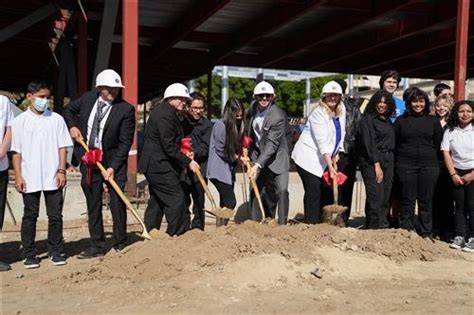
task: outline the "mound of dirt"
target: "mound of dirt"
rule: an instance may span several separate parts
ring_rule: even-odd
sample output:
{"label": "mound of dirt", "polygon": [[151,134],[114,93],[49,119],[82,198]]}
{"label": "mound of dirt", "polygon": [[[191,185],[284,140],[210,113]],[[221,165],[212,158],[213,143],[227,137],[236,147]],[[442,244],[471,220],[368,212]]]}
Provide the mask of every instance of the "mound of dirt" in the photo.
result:
{"label": "mound of dirt", "polygon": [[[453,252],[443,243],[421,238],[415,233],[402,230],[360,230],[349,228],[339,228],[324,224],[313,226],[301,224],[297,225],[273,227],[246,220],[243,224],[229,226],[208,231],[192,230],[179,237],[169,237],[162,232],[154,232],[155,240],[136,243],[129,247],[127,252],[122,255],[109,254],[89,267],[87,271],[77,271],[61,277],[60,282],[66,278],[75,281],[82,281],[102,279],[118,279],[138,282],[151,279],[168,279],[176,276],[183,272],[195,272],[202,269],[229,264],[247,257],[274,254],[279,255],[289,260],[308,262],[320,261],[321,257],[317,254],[318,248],[330,246],[340,250],[382,256],[398,263],[409,261],[432,261],[444,258],[453,258]],[[320,265],[323,269],[331,266]]]}
{"label": "mound of dirt", "polygon": [[[361,230],[323,225],[312,226],[303,224],[284,226],[274,226],[247,221],[241,224],[217,228],[211,227],[205,232],[193,230],[179,237],[170,237],[161,231],[153,231],[153,241],[143,241],[131,236],[134,242],[121,253],[111,251],[101,258],[81,261],[70,256],[67,267],[55,267],[43,259],[40,269],[24,270],[20,261],[12,264],[13,270],[2,274],[2,304],[4,313],[42,313],[46,312],[77,313],[215,313],[325,313],[469,313],[473,306],[473,256],[449,249],[446,243],[421,238],[414,233],[400,230]],[[88,243],[83,238],[87,230],[65,229],[67,251],[77,253]],[[11,250],[16,246],[15,235],[8,234]],[[47,232],[40,232],[37,239],[45,239]]]}

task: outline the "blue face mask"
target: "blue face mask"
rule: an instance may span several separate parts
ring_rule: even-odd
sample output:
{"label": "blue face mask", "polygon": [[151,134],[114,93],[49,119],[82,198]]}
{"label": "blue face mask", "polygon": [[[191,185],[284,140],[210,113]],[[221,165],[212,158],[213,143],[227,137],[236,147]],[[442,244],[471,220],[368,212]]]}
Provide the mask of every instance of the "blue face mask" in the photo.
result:
{"label": "blue face mask", "polygon": [[43,112],[47,109],[48,105],[48,99],[46,98],[42,98],[36,97],[33,103],[34,108],[39,112]]}

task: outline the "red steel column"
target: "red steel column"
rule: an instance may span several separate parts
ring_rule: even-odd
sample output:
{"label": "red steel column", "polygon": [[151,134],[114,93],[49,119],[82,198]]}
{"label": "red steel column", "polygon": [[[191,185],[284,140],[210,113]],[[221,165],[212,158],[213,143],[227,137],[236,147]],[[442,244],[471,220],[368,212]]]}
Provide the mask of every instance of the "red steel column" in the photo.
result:
{"label": "red steel column", "polygon": [[466,78],[467,56],[467,51],[469,15],[469,10],[470,0],[458,0],[457,22],[456,37],[455,67],[455,87],[454,96],[455,100],[463,100],[465,97],[465,82]]}
{"label": "red steel column", "polygon": [[78,18],[78,54],[78,58],[77,62],[78,66],[78,90],[80,96],[88,90],[88,45],[87,41],[88,33],[87,26],[88,26],[87,22],[82,14]]}
{"label": "red steel column", "polygon": [[[122,74],[125,87],[123,90],[123,98],[135,107],[135,113],[137,113],[138,79],[138,0],[123,0],[122,3],[123,12],[122,17],[123,32],[122,49]],[[135,129],[134,137],[128,160],[128,179],[125,191],[135,197],[137,180],[137,134]]]}

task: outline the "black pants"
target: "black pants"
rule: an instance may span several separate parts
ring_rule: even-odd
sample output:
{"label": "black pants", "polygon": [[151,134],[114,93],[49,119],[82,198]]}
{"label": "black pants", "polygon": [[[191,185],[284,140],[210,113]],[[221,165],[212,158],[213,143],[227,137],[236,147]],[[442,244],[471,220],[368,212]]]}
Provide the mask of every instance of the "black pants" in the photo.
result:
{"label": "black pants", "polygon": [[440,170],[439,176],[436,184],[433,199],[433,234],[441,236],[444,240],[449,240],[450,236],[453,236],[454,230],[454,213],[453,186],[451,178],[447,169],[443,167]]}
{"label": "black pants", "polygon": [[[145,176],[149,184],[149,188],[151,193],[154,197],[158,207],[156,205],[148,206],[145,212],[145,218],[149,217],[151,222],[154,218],[159,221],[160,211],[162,211],[166,218],[168,224],[166,232],[169,236],[180,235],[186,232],[190,228],[186,225],[185,218],[185,214],[186,208],[184,192],[178,174],[174,171],[163,173],[147,173]],[[150,213],[150,211],[154,212],[156,213]]]}
{"label": "black pants", "polygon": [[[400,166],[395,169],[400,182],[401,194],[400,227],[408,230],[412,230],[416,229],[419,234],[423,236],[432,234],[432,202],[434,190],[439,171],[439,166],[428,167],[426,166]],[[415,202],[418,201],[418,216],[416,220],[415,216]]]}
{"label": "black pants", "polygon": [[222,182],[214,178],[210,179],[210,180],[216,188],[219,194],[219,206],[221,207],[225,207],[230,209],[234,209],[236,206],[236,197],[234,191],[234,185],[230,185]]}
{"label": "black pants", "polygon": [[308,172],[297,165],[297,171],[303,183],[304,193],[304,212],[305,222],[309,224],[316,224],[321,222],[321,193],[322,179],[314,174]]}
{"label": "black pants", "polygon": [[144,214],[144,223],[146,228],[148,232],[154,229],[160,230],[163,217],[163,211],[158,202],[158,198],[153,191],[149,185],[149,198],[147,207]]}
{"label": "black pants", "polygon": [[[474,237],[474,181],[466,185],[454,186],[453,193],[454,198],[455,202],[455,232],[456,236],[466,236],[467,238]],[[461,176],[462,176],[472,171],[467,169],[467,171],[456,169],[456,172]]]}
{"label": "black pants", "polygon": [[[52,191],[42,191],[45,198],[46,208],[48,219],[48,238],[47,242],[48,252],[49,255],[58,254],[62,253],[63,237],[63,219],[62,215],[63,203],[63,199],[62,190],[56,190]],[[24,258],[31,257],[36,255],[35,241],[36,231],[36,225],[39,214],[41,191],[30,193],[23,193],[24,211],[21,228],[22,257]]]}
{"label": "black pants", "polygon": [[[357,164],[357,157],[355,153],[348,154],[342,153],[339,153],[338,170],[343,173],[347,176],[347,178],[343,185],[339,186],[338,204],[343,205],[349,209],[342,214],[343,219],[347,223],[350,216],[351,210],[353,189],[356,176]],[[334,204],[333,189],[327,185],[323,184],[321,187],[321,207],[332,204]]]}
{"label": "black pants", "polygon": [[[193,214],[193,218],[191,222],[191,228],[196,228],[204,230],[205,223],[204,206],[205,200],[205,196],[204,191],[200,183],[193,179],[192,177],[191,182],[184,182],[182,183],[185,196],[186,200],[186,209],[189,209],[192,199],[193,206],[192,210]],[[189,217],[189,211],[185,214]]]}
{"label": "black pants", "polygon": [[[277,213],[278,219],[278,224],[283,225],[287,224],[289,208],[289,195],[288,190],[289,176],[289,172],[284,172],[280,174],[274,173],[267,167],[260,170],[255,182],[261,194],[261,197],[265,212],[265,216],[274,218]],[[258,204],[254,194],[253,189],[250,192],[251,216],[251,220],[259,221],[262,219]]]}
{"label": "black pants", "polygon": [[3,228],[4,219],[5,215],[5,210],[7,193],[8,185],[8,169],[4,171],[0,171],[0,230],[4,229]]}
{"label": "black pants", "polygon": [[376,179],[374,166],[368,163],[365,159],[361,159],[359,164],[361,168],[361,172],[363,177],[366,190],[366,203],[365,207],[366,223],[366,227],[370,229],[379,229],[388,227],[387,217],[390,209],[390,198],[393,180],[394,166],[394,157],[392,153],[386,153],[383,160],[380,162],[383,173],[383,179],[381,183],[377,183]]}
{"label": "black pants", "polygon": [[[88,212],[88,226],[91,239],[91,246],[104,250],[105,248],[105,239],[102,210],[103,204],[103,188],[104,180],[100,171],[96,169],[92,170],[91,185],[89,186],[86,167],[81,164],[81,170],[82,176],[81,183],[82,189],[86,197]],[[127,239],[126,233],[127,225],[126,227],[127,219],[126,206],[112,187],[107,184],[110,196],[110,206],[113,222],[113,246],[122,246],[126,245]],[[114,175],[114,179],[119,187],[123,190],[126,182],[126,166]]]}

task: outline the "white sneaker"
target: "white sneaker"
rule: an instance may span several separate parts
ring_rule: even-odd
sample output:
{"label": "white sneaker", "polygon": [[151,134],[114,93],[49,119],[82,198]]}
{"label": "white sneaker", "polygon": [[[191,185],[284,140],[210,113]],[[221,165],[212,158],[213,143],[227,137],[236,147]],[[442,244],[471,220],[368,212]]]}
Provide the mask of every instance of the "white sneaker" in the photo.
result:
{"label": "white sneaker", "polygon": [[464,237],[460,236],[456,236],[453,241],[449,246],[454,249],[460,249],[464,247],[465,245],[465,241]]}
{"label": "white sneaker", "polygon": [[468,242],[467,242],[462,250],[466,252],[474,252],[474,237],[470,237],[472,238],[469,238]]}

